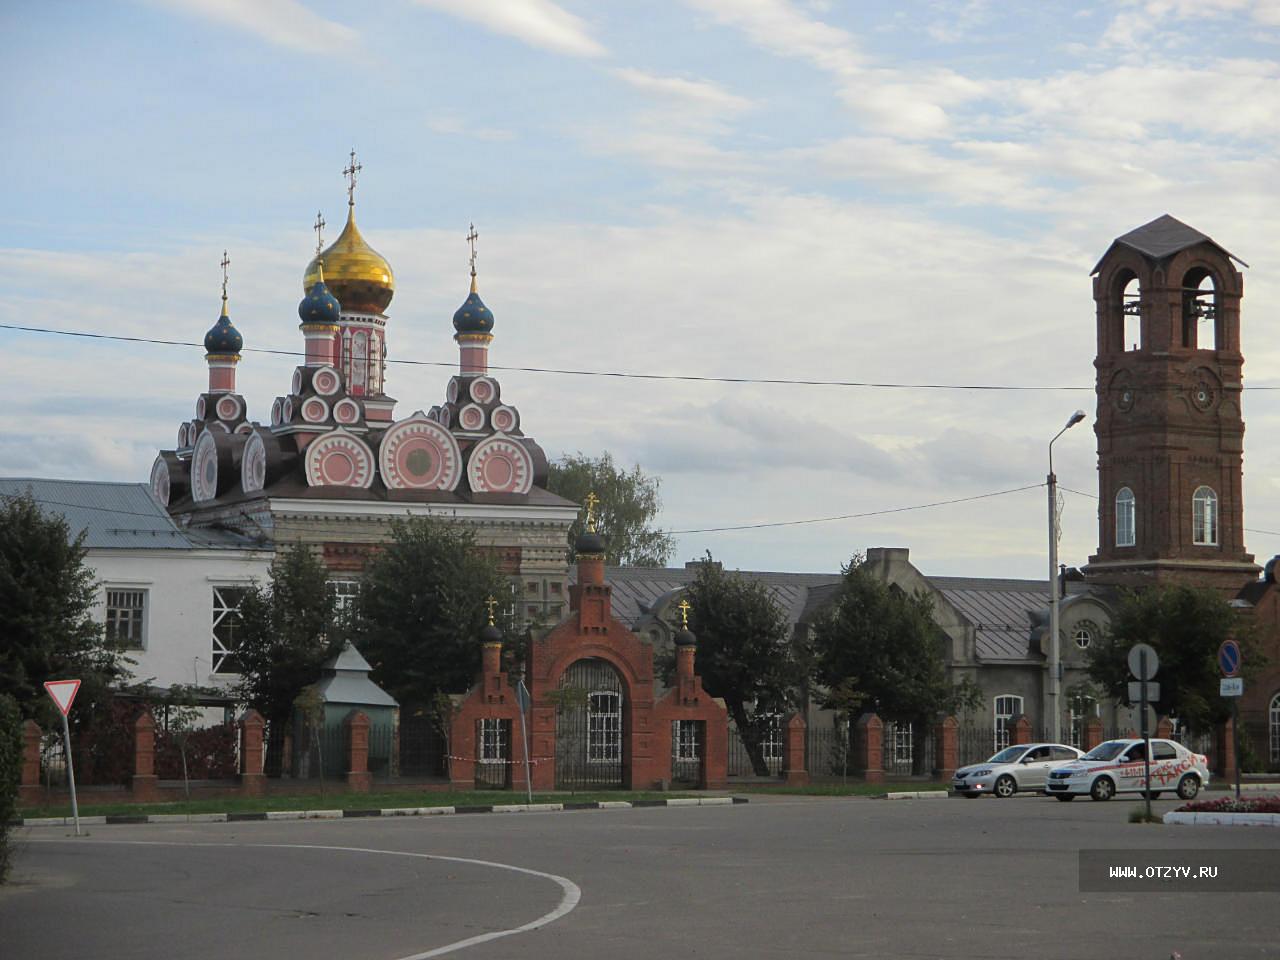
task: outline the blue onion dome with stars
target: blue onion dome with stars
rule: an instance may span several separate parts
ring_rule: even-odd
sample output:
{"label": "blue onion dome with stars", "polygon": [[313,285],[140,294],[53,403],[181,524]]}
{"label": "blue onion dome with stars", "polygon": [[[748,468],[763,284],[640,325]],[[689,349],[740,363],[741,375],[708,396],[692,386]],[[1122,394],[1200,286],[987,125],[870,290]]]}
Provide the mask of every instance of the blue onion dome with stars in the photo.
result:
{"label": "blue onion dome with stars", "polygon": [[234,355],[239,354],[243,346],[243,339],[241,334],[234,326],[228,315],[226,300],[224,296],[221,314],[215,324],[205,335],[204,344],[207,353],[213,355]]}
{"label": "blue onion dome with stars", "polygon": [[298,313],[302,324],[337,325],[340,319],[341,307],[337,298],[331,293],[324,280],[322,265],[318,270],[316,281],[298,305]]}
{"label": "blue onion dome with stars", "polygon": [[453,316],[453,324],[458,334],[490,334],[494,325],[494,315],[483,302],[477,293],[475,279],[473,275],[471,291],[466,300]]}

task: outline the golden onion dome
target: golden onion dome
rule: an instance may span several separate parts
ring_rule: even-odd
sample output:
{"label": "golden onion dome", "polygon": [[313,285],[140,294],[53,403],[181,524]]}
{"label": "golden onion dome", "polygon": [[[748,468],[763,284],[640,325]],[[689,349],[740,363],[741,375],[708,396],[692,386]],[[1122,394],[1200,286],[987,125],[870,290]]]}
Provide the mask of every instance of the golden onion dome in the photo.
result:
{"label": "golden onion dome", "polygon": [[347,223],[338,238],[310,262],[304,276],[304,292],[309,291],[320,278],[323,268],[323,282],[340,303],[343,311],[384,313],[394,294],[394,275],[388,262],[365,241],[354,221],[354,207],[350,205]]}

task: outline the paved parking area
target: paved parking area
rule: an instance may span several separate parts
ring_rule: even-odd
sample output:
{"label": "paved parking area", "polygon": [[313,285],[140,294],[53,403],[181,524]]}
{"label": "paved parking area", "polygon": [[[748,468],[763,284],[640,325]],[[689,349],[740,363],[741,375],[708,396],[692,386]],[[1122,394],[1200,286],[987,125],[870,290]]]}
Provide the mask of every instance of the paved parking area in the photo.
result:
{"label": "paved parking area", "polygon": [[1280,871],[1280,829],[1130,825],[1131,801],[1061,803],[1032,797],[1009,800],[882,801],[774,797],[737,806],[478,815],[439,818],[95,827],[79,841],[52,827],[20,831],[19,884],[0,893],[0,927],[5,958],[59,958],[288,957],[402,960],[441,956],[538,959],[667,957],[1068,958],[1095,956],[1229,960],[1280,955],[1276,918],[1280,894],[1250,893],[1078,892],[1077,851],[1082,848],[1265,850]]}

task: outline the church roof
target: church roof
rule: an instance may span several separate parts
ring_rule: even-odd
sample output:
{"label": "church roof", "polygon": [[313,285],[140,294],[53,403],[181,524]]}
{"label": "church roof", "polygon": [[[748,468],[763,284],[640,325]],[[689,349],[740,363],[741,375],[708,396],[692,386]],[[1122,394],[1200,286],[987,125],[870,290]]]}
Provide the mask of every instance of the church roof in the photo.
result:
{"label": "church roof", "polygon": [[1201,243],[1208,243],[1247,268],[1246,263],[1223,248],[1203,233],[1169,215],[1165,214],[1117,238],[1090,274],[1098,274],[1102,263],[1116,245],[1127,246],[1153,260],[1163,260],[1183,250]]}
{"label": "church roof", "polygon": [[975,653],[981,662],[1027,661],[1028,657],[1028,643],[1032,612],[1045,610],[1049,602],[1049,585],[1047,581],[985,578],[931,577],[925,578],[975,629]]}
{"label": "church roof", "polygon": [[207,547],[243,548],[248,545],[241,538],[211,534],[207,530],[196,538],[176,525],[165,509],[153,496],[148,485],[140,483],[98,482],[35,478],[0,478],[0,496],[18,496],[29,492],[44,511],[64,517],[73,536],[84,530],[86,548],[111,549],[148,549],[177,550]]}

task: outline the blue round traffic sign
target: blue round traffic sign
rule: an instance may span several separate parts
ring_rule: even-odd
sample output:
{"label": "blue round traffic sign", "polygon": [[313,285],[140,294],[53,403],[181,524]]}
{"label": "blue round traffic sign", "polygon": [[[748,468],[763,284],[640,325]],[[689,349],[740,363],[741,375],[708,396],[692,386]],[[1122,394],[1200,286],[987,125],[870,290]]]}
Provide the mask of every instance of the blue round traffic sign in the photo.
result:
{"label": "blue round traffic sign", "polygon": [[1235,640],[1227,639],[1220,645],[1217,656],[1219,666],[1225,677],[1234,677],[1238,674],[1241,663],[1241,652],[1238,644]]}

